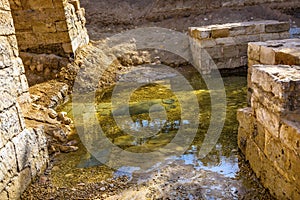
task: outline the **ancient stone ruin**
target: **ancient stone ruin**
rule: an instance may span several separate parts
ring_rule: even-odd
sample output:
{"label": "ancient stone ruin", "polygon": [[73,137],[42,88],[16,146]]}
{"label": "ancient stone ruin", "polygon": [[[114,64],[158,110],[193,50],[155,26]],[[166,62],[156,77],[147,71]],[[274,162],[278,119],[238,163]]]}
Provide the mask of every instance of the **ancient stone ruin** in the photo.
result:
{"label": "ancient stone ruin", "polygon": [[[263,41],[279,39],[285,39],[290,37],[289,31],[290,25],[286,22],[281,22],[269,20],[270,21],[257,21],[249,22],[233,23],[218,25],[213,25],[202,27],[193,27],[189,28],[189,34],[196,42],[202,49],[206,50],[213,60],[216,65],[218,69],[232,69],[242,67],[247,65],[247,51],[249,42],[259,41]],[[210,72],[213,65],[209,62],[202,62],[200,68],[204,72]]]}
{"label": "ancient stone ruin", "polygon": [[31,119],[40,120],[44,118],[41,113],[48,113],[48,108],[37,107],[33,108],[36,105],[30,105],[32,100],[30,96],[27,79],[25,75],[25,71],[31,74],[38,73],[47,79],[51,79],[51,74],[57,73],[57,69],[61,67],[63,56],[67,59],[75,54],[77,48],[89,42],[85,26],[84,10],[79,5],[79,1],[48,0],[38,1],[0,0],[0,13],[1,17],[0,24],[0,85],[1,83],[0,95],[0,199],[18,199],[31,181],[44,170],[48,162],[48,158],[47,139],[44,133],[42,124],[36,125],[30,120],[25,121],[24,117],[30,115]]}
{"label": "ancient stone ruin", "polygon": [[29,85],[31,85],[55,78],[62,67],[65,66],[68,61],[67,57],[74,57],[77,48],[89,42],[89,38],[85,26],[86,21],[84,15],[84,8],[80,7],[79,1],[75,0],[70,1],[56,0],[55,1],[49,0],[38,1],[32,0],[28,1],[12,0],[10,2],[11,13],[14,21],[14,26],[16,31],[16,35],[20,52],[20,56],[22,59],[25,67],[26,75],[29,81]]}
{"label": "ancient stone ruin", "polygon": [[[18,199],[30,183],[45,171],[49,163],[49,154],[56,151],[67,152],[78,149],[71,144],[66,146],[58,144],[48,147],[53,138],[62,143],[67,143],[66,133],[70,131],[71,120],[62,113],[58,113],[54,110],[68,99],[70,83],[76,75],[74,68],[83,65],[80,61],[76,60],[77,56],[85,57],[86,51],[79,55],[78,50],[89,43],[89,38],[86,28],[85,10],[80,5],[79,0],[0,0],[0,156],[0,199]],[[300,110],[300,39],[289,39],[290,23],[285,21],[265,20],[213,25],[198,27],[190,27],[188,31],[191,40],[191,51],[198,51],[194,46],[199,46],[207,52],[216,65],[217,69],[233,69],[248,66],[248,95],[249,107],[239,110],[237,115],[240,124],[238,138],[238,144],[259,180],[277,199],[300,199]],[[223,0],[219,0],[212,3],[204,3],[195,7],[203,10],[238,6],[255,5],[259,3],[278,2],[284,3],[286,0]],[[204,74],[210,73],[212,69],[211,64],[206,58],[198,59],[197,54],[195,53],[194,61]],[[142,64],[148,62],[148,54],[132,52],[136,59],[131,59],[132,63]],[[154,13],[167,18],[174,10],[164,10],[162,6],[169,1],[161,1]],[[184,8],[193,10],[194,5],[187,5],[183,2]],[[70,72],[65,76],[60,74],[65,71]],[[296,0],[290,3],[294,5],[300,2]],[[100,58],[92,60],[99,64]],[[153,21],[158,19],[149,17]],[[124,64],[129,60],[124,59]],[[89,52],[94,50],[90,47]]]}
{"label": "ancient stone ruin", "polygon": [[[299,176],[300,172],[299,163],[300,163],[299,154],[300,128],[299,119],[300,114],[299,110],[300,56],[300,39],[274,40],[273,41],[249,43],[248,50],[249,65],[248,80],[250,107],[238,111],[238,119],[240,123],[238,138],[238,143],[240,148],[245,155],[252,168],[261,181],[274,195],[280,199],[300,199],[299,186]],[[274,185],[275,181],[278,184]],[[279,189],[277,185],[281,186]]]}

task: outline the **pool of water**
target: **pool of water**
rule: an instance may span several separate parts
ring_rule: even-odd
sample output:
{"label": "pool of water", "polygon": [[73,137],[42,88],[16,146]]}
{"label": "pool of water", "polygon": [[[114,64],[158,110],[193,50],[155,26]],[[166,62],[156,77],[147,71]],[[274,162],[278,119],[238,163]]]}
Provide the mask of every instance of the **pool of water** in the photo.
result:
{"label": "pool of water", "polygon": [[292,27],[291,26],[290,31],[291,38],[300,38],[300,28],[298,27]]}
{"label": "pool of water", "polygon": [[[130,118],[122,103],[124,93],[115,93],[114,86],[100,93],[95,98],[94,109],[97,113],[90,113],[96,116],[96,122],[85,119],[77,124],[77,131],[81,131],[88,125],[99,124],[108,141],[122,150],[133,154],[155,152],[164,153],[163,159],[154,158],[149,163],[145,164],[146,168],[142,170],[130,162],[121,162],[114,152],[105,146],[104,142],[99,140],[99,134],[88,134],[89,140],[92,144],[93,152],[89,153],[81,142],[78,151],[67,154],[62,154],[57,157],[51,175],[52,182],[59,187],[72,187],[72,185],[84,182],[95,182],[125,175],[135,184],[147,183],[157,172],[179,173],[177,177],[170,176],[168,181],[186,184],[192,181],[200,185],[203,199],[210,199],[226,198],[235,199],[246,196],[250,198],[267,199],[269,194],[259,184],[238,150],[237,142],[238,124],[236,117],[237,108],[242,108],[247,106],[246,100],[247,76],[227,76],[223,78],[226,94],[226,116],[225,123],[220,136],[209,153],[204,157],[199,157],[199,152],[204,142],[211,119],[211,112],[212,108],[210,92],[200,74],[190,66],[186,68],[177,70],[189,81],[193,89],[188,91],[179,89],[178,91],[185,101],[193,95],[196,97],[198,104],[193,106],[199,106],[198,118],[199,122],[195,136],[186,149],[177,144],[174,148],[163,148],[170,144],[181,128],[189,125],[191,122],[185,118],[180,99],[173,93],[172,79],[177,76],[162,77],[132,91],[128,104]],[[73,117],[74,108],[81,107],[70,102],[60,109],[67,112],[69,116]],[[80,134],[74,134],[74,139],[85,141],[87,136]],[[120,117],[122,124],[117,124],[115,117]],[[181,152],[184,149],[181,155],[173,154],[174,150]],[[199,174],[198,178],[191,178],[193,174]],[[112,101],[121,101],[114,105]],[[146,136],[145,131],[152,134]],[[154,77],[153,71],[149,76]],[[106,161],[107,166],[101,162]],[[129,135],[127,131],[134,133]],[[88,111],[82,109],[83,113]],[[142,135],[137,135],[143,131]]]}

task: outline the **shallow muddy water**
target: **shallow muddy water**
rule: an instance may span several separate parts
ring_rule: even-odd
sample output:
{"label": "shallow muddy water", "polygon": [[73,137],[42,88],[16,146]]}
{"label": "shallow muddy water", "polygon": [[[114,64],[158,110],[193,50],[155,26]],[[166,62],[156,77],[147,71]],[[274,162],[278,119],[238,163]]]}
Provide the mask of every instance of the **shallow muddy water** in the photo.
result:
{"label": "shallow muddy water", "polygon": [[[143,169],[129,164],[133,161],[126,162],[103,143],[97,134],[88,134],[92,148],[92,154],[87,151],[81,142],[79,151],[57,156],[51,174],[51,181],[55,186],[71,188],[79,184],[96,183],[126,176],[128,180],[125,184],[135,185],[133,188],[124,190],[117,194],[101,196],[113,199],[157,199],[258,199],[269,199],[270,195],[258,182],[243,157],[238,150],[237,141],[238,123],[236,119],[236,112],[238,108],[246,107],[246,88],[247,80],[246,76],[229,76],[223,77],[226,94],[226,116],[225,123],[220,136],[209,154],[204,157],[198,155],[205,139],[211,118],[211,101],[210,92],[199,74],[192,67],[177,69],[189,82],[194,89],[189,91],[179,89],[177,92],[187,101],[194,95],[198,101],[197,105],[190,105],[199,107],[198,119],[199,123],[195,136],[187,147],[176,145],[169,148],[163,148],[171,143],[183,126],[188,127],[191,122],[185,118],[184,110],[181,105],[182,99],[175,95],[172,81],[176,74],[169,73],[169,76],[159,76],[160,72],[152,71],[148,73],[143,68],[145,80],[139,80],[140,83],[145,83],[152,77],[160,77],[131,92],[128,109],[131,117],[128,117],[122,101],[126,99],[123,93],[117,93],[113,86],[95,98],[95,103],[94,107],[96,111],[96,122],[86,120],[77,124],[77,131],[85,130],[86,122],[90,125],[94,123],[101,126],[104,136],[114,145],[124,151],[136,154],[158,152],[154,158],[143,164]],[[69,102],[61,110],[66,111],[71,118],[74,109],[81,106]],[[80,136],[84,144],[87,140],[84,135],[79,133],[78,137],[75,133],[74,138],[79,140]],[[138,74],[131,73],[125,77],[133,80]],[[117,124],[118,117],[122,120],[122,124]],[[178,155],[173,151],[184,152]],[[99,161],[106,161],[106,166]],[[81,112],[87,113],[90,111],[82,110]],[[189,132],[190,128],[183,131]]]}

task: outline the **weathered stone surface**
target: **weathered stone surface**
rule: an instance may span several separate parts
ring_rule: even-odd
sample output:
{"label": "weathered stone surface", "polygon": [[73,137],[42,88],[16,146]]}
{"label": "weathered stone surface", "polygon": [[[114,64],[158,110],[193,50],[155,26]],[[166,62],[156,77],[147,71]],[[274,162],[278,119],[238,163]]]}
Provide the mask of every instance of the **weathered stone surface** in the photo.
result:
{"label": "weathered stone surface", "polygon": [[8,91],[4,91],[0,90],[0,96],[4,97],[0,99],[0,109],[1,111],[7,109],[13,105],[15,104],[16,97],[11,95]]}
{"label": "weathered stone surface", "polygon": [[[232,68],[231,69],[236,68],[236,66],[246,66],[247,62],[247,59],[243,57],[239,58],[240,57],[233,57],[228,59],[224,58],[217,59],[212,60],[213,64],[215,64],[218,69],[228,69]],[[206,67],[209,68],[209,66]]]}
{"label": "weathered stone surface", "polygon": [[0,9],[3,10],[10,11],[10,7],[9,0],[3,0],[1,1],[0,2]]}
{"label": "weathered stone surface", "polygon": [[205,40],[201,40],[200,47],[204,48],[215,47],[217,43],[216,42],[214,39],[203,39]]}
{"label": "weathered stone surface", "polygon": [[247,54],[248,44],[238,44],[237,47],[239,53],[238,56],[241,57],[245,57],[246,59],[246,64],[248,60],[247,58]]}
{"label": "weathered stone surface", "polygon": [[62,32],[67,31],[68,30],[67,23],[64,21],[60,21],[55,23],[56,29],[57,31]]}
{"label": "weathered stone surface", "polygon": [[[43,49],[44,53],[52,53],[58,55],[68,56],[75,53],[76,49],[81,46],[87,44],[89,40],[85,26],[84,10],[80,8],[79,1],[70,1],[54,0],[56,1],[49,0],[37,1],[33,0],[17,2],[11,0],[13,5],[12,10],[13,17],[16,24],[16,30],[19,46],[21,50],[25,50],[34,53],[40,53]],[[67,44],[71,45],[71,48],[66,49],[62,44]]]}
{"label": "weathered stone surface", "polygon": [[[259,56],[264,58],[260,58],[260,63],[263,64],[269,65],[273,64],[294,65],[300,65],[300,39],[286,39],[284,40],[275,40],[263,42],[258,42],[250,43],[249,45],[250,51],[252,47],[257,49],[259,46],[261,50],[255,52],[259,52]],[[257,60],[258,55],[254,52],[256,51],[251,51],[252,52],[248,54],[250,60]],[[274,39],[274,37],[271,38]]]}
{"label": "weathered stone surface", "polygon": [[1,15],[0,22],[0,35],[7,35],[14,34],[14,30],[13,19],[12,19],[10,11],[1,10],[0,8],[0,17]]}
{"label": "weathered stone surface", "polygon": [[39,32],[44,33],[42,32],[47,33],[52,33],[56,32],[56,27],[54,23],[47,23],[39,22],[41,23],[37,23],[32,26],[33,33],[34,32]]}
{"label": "weathered stone surface", "polygon": [[19,199],[22,193],[23,193],[27,186],[31,181],[31,179],[30,168],[26,168],[24,169],[14,177],[7,187],[7,191],[8,193],[9,199]]}
{"label": "weathered stone surface", "polygon": [[288,149],[282,144],[278,138],[274,138],[273,134],[267,132],[266,136],[266,140],[264,152],[268,159],[272,162],[273,162],[274,166],[279,173],[283,176],[289,181],[292,181],[289,176],[288,171],[289,165],[290,167],[290,162],[287,155],[288,153]]}
{"label": "weathered stone surface", "polygon": [[23,108],[22,109],[19,103],[17,103],[15,107],[19,116],[19,120],[18,118],[20,124],[21,130],[27,129],[26,128],[25,121],[23,116],[23,112],[27,109],[24,109],[29,105],[27,104],[23,105],[21,104]]}
{"label": "weathered stone surface", "polygon": [[261,150],[264,150],[265,149],[265,145],[266,131],[264,125],[258,122],[257,123],[256,121],[255,126],[254,132],[251,132],[250,138],[252,139]]}
{"label": "weathered stone surface", "polygon": [[236,36],[234,39],[237,44],[241,44],[250,42],[259,41],[260,41],[260,35],[238,35],[240,36]]}
{"label": "weathered stone surface", "polygon": [[255,124],[253,113],[250,107],[247,108],[239,109],[237,112],[237,120],[239,121],[240,127],[239,125],[238,136],[238,145],[241,150],[245,155],[246,153],[246,149],[248,137],[249,139],[251,135],[254,132]]}
{"label": "weathered stone surface", "polygon": [[291,104],[287,101],[280,100],[278,97],[274,97],[274,94],[269,92],[263,91],[257,84],[253,84],[251,85],[252,89],[251,102],[260,102],[263,106],[267,108],[273,113],[280,115],[288,110],[289,110],[289,104]]}
{"label": "weathered stone surface", "polygon": [[222,49],[215,47],[211,47],[213,48],[206,48],[207,53],[212,57],[217,58],[222,58],[223,56],[223,54]]}
{"label": "weathered stone surface", "polygon": [[27,0],[27,1],[23,3],[23,7],[26,9],[33,9],[33,10],[37,9],[52,8],[54,7],[53,4],[52,0],[44,0],[40,1],[32,0]]}
{"label": "weathered stone surface", "polygon": [[3,200],[9,200],[8,194],[7,191],[3,190],[4,191],[0,192],[0,199]]}
{"label": "weathered stone surface", "polygon": [[17,40],[15,35],[9,35],[7,38],[10,45],[11,46],[15,57],[19,57],[19,52]]}
{"label": "weathered stone surface", "polygon": [[[258,56],[253,53],[248,52],[249,59],[248,62],[249,69],[248,78],[248,87],[250,92],[252,89],[251,83],[252,85],[251,79],[252,73],[251,69],[254,64],[268,64],[272,63],[275,64],[279,64],[300,65],[300,51],[299,47],[300,43],[300,39],[287,39],[285,40],[278,40],[262,42],[257,42],[249,44],[250,49],[254,47],[257,49],[258,47],[260,48],[259,55],[259,61],[257,60]],[[298,96],[293,94],[292,96],[295,96],[291,102],[284,105],[288,105],[294,104],[297,108]],[[249,92],[248,98],[248,102],[250,102],[250,98],[251,94]],[[292,74],[287,77],[294,77]],[[292,105],[291,109],[295,109]],[[288,100],[285,100],[285,104],[286,102]],[[298,67],[293,67],[296,68]],[[285,70],[288,71],[290,70]],[[295,73],[297,72],[292,72]],[[280,93],[281,89],[279,92]]]}
{"label": "weathered stone surface", "polygon": [[[189,34],[193,39],[190,43],[196,43],[190,46],[195,46],[198,44],[199,48],[204,48],[210,54],[218,69],[222,69],[235,68],[247,65],[247,51],[248,47],[246,43],[251,42],[265,41],[271,39],[284,39],[289,37],[289,33],[288,30],[276,32],[272,33],[267,33],[265,30],[267,25],[271,30],[271,26],[280,26],[284,23],[272,20],[267,20],[265,21],[257,21],[249,22],[233,23],[218,25],[214,25],[199,27],[200,28],[194,27],[189,28]],[[271,64],[275,64],[275,53],[272,49],[266,48],[261,50],[262,47],[254,43],[249,46],[248,55],[250,59],[249,64],[267,62]],[[205,64],[202,64],[202,70],[208,72],[211,70],[209,65],[210,61]],[[221,49],[221,55],[219,49]]]}
{"label": "weathered stone surface", "polygon": [[252,67],[251,80],[251,82],[256,84],[260,87],[265,91],[267,92],[271,92],[274,96],[279,98],[282,99],[287,99],[288,95],[292,92],[293,92],[297,93],[298,91],[296,85],[299,85],[300,81],[300,74],[299,76],[300,69],[296,66],[293,67],[285,65],[280,65],[276,66],[272,65],[256,65]]}
{"label": "weathered stone surface", "polygon": [[63,1],[59,0],[52,0],[53,4],[55,8],[63,8],[64,4],[63,6]]}
{"label": "weathered stone surface", "polygon": [[212,38],[224,38],[229,36],[229,29],[225,28],[223,29],[212,29],[212,35],[211,33]]}
{"label": "weathered stone surface", "polygon": [[32,177],[34,177],[44,170],[47,165],[48,161],[47,140],[45,136],[45,134],[43,130],[40,126],[40,125],[33,129],[31,128],[25,130],[20,134],[17,136],[12,140],[16,150],[17,165],[19,171],[28,168],[30,168],[30,173]]}
{"label": "weathered stone surface", "polygon": [[11,60],[14,56],[14,52],[12,47],[8,40],[8,37],[4,36],[0,36],[0,51],[3,52],[0,56],[0,69],[2,68],[11,66]]}
{"label": "weathered stone surface", "polygon": [[249,133],[252,133],[254,130],[254,121],[252,109],[249,107],[241,109],[240,108],[237,112],[237,119],[239,122],[241,127],[245,128]]}
{"label": "weathered stone surface", "polygon": [[[248,59],[248,66],[250,70],[252,66],[255,65],[260,64],[260,62],[255,60]],[[250,75],[249,78],[251,77]],[[249,70],[248,69],[248,71],[249,71]],[[249,73],[248,72],[248,74],[249,74]],[[248,82],[249,84],[249,81]]]}
{"label": "weathered stone surface", "polygon": [[17,164],[15,154],[15,150],[13,144],[10,142],[8,142],[4,147],[0,149],[0,191],[2,191],[6,186],[9,181],[10,183],[11,178],[16,174],[17,170]]}
{"label": "weathered stone surface", "polygon": [[300,158],[298,154],[296,154],[288,149],[287,150],[287,155],[290,166],[289,167],[288,174],[292,181],[298,189],[299,191],[300,185],[300,181],[299,183],[300,177],[300,169],[299,165],[300,161]]}
{"label": "weathered stone surface", "polygon": [[255,43],[250,43],[252,42],[248,43],[248,54],[249,60],[261,61],[260,60],[260,48],[259,44],[258,46],[259,42]]}
{"label": "weathered stone surface", "polygon": [[5,111],[0,113],[0,121],[1,119],[0,128],[0,136],[6,141],[10,140],[11,139],[15,136],[21,132],[22,132],[22,128],[19,121],[19,117],[20,117],[16,108],[17,107],[11,107],[11,108]]}
{"label": "weathered stone surface", "polygon": [[[65,19],[64,11],[63,9],[51,8],[47,8],[49,9],[36,10],[29,12],[31,10],[12,10],[13,19],[18,23],[16,24],[23,23],[24,23],[31,27],[33,25],[36,23],[42,22],[49,23],[57,21],[64,21]],[[15,32],[18,33],[18,30]]]}
{"label": "weathered stone surface", "polygon": [[69,43],[63,43],[62,46],[64,50],[64,51],[69,53],[73,52],[73,48],[71,44]]}
{"label": "weathered stone surface", "polygon": [[[51,80],[57,78],[58,74],[59,73],[61,68],[66,66],[69,62],[70,61],[66,58],[60,57],[56,55],[52,54],[37,54],[21,52],[20,55],[24,63],[24,68],[25,66],[26,72],[25,72],[28,82],[29,86],[37,84]],[[71,47],[71,46],[68,42],[67,44]]]}
{"label": "weathered stone surface", "polygon": [[[25,122],[23,116],[23,110],[30,103],[30,99],[28,91],[28,85],[22,60],[18,57],[19,55],[18,45],[14,31],[11,15],[7,8],[1,8],[0,13],[1,17],[0,22],[0,49],[1,53],[0,58],[0,82],[1,86],[0,93],[0,183],[1,199],[18,199],[31,180],[31,175],[34,176],[40,171],[47,161],[47,151],[45,137],[42,140],[43,134],[39,133],[40,137],[31,129],[26,129]],[[23,2],[15,0],[12,5],[16,9],[21,9],[22,7],[21,3],[27,3],[30,1],[25,1]],[[1,1],[0,6],[3,6],[6,1]]]}
{"label": "weathered stone surface", "polygon": [[203,27],[202,31],[200,28],[193,27],[192,26],[189,30],[190,35],[194,37],[193,38],[199,39],[203,39],[210,38],[211,36],[211,30],[205,30]]}
{"label": "weathered stone surface", "polygon": [[36,145],[37,145],[36,141],[31,141],[30,134],[33,134],[28,130],[26,129],[12,140],[13,143],[16,150],[17,159],[18,167],[19,171],[21,171],[27,167],[30,167],[30,163],[33,152],[36,152]]}
{"label": "weathered stone surface", "polygon": [[218,46],[219,45],[223,45],[227,46],[231,45],[231,46],[236,44],[235,40],[233,39],[235,38],[229,37],[226,37],[222,38],[216,38],[215,40]]}
{"label": "weathered stone surface", "polygon": [[295,199],[299,198],[300,181],[300,153],[299,145],[300,140],[299,121],[300,123],[299,93],[300,83],[299,66],[279,65],[253,65],[256,63],[266,62],[271,63],[284,63],[289,64],[298,62],[299,55],[297,47],[299,40],[281,40],[277,41],[273,41],[250,43],[248,49],[249,61],[248,88],[249,86],[249,99],[251,99],[251,109],[254,114],[254,132],[248,133],[243,126],[249,126],[247,120],[239,120],[240,124],[239,131],[239,140],[246,138],[246,142],[242,143],[239,141],[239,146],[249,161],[251,166],[256,174],[260,179],[263,185],[269,189],[271,193],[279,199]]}
{"label": "weathered stone surface", "polygon": [[289,31],[290,27],[290,23],[288,22],[280,22],[282,23],[270,24],[266,24],[265,29],[265,30],[267,33],[282,32]]}
{"label": "weathered stone surface", "polygon": [[[250,163],[251,167],[256,174],[258,178],[262,178],[264,174],[263,170],[264,171],[270,170],[271,164],[267,167],[264,164],[268,161],[265,156],[263,152],[255,143],[252,139],[248,139],[247,141],[246,154],[246,158]],[[267,168],[262,168],[265,167]]]}
{"label": "weathered stone surface", "polygon": [[[67,100],[67,97],[69,88],[67,84],[53,80],[51,81],[50,81],[32,86],[29,91],[32,97],[34,103],[50,108],[56,108],[57,105],[61,104]],[[50,92],[45,93],[45,89],[46,89]]]}
{"label": "weathered stone surface", "polygon": [[280,199],[288,199],[292,197],[297,191],[297,187],[292,183],[288,181],[276,170],[271,161],[269,161],[265,155],[255,143],[255,142],[251,139],[247,141],[246,155],[246,159],[249,160],[251,167],[264,186],[268,188],[273,195]]}
{"label": "weathered stone surface", "polygon": [[[276,52],[276,55],[275,60],[277,64],[281,64],[292,65],[300,63],[300,53],[298,52],[291,52],[296,50],[286,49],[279,52]],[[294,54],[289,54],[292,53]]]}
{"label": "weathered stone surface", "polygon": [[257,102],[251,102],[252,107],[253,106],[255,114],[256,117],[258,122],[265,125],[266,129],[267,130],[271,133],[272,133],[274,137],[278,138],[279,137],[280,121],[280,117],[277,115],[268,110],[268,109],[261,104]]}
{"label": "weathered stone surface", "polygon": [[289,36],[287,37],[285,37],[281,38],[281,36],[285,36],[280,34],[281,33],[262,33],[264,34],[260,34],[260,41],[264,41],[275,40],[286,38],[289,38]]}
{"label": "weathered stone surface", "polygon": [[266,140],[266,144],[265,153],[270,160],[274,162],[274,165],[277,170],[283,177],[290,182],[295,183],[294,185],[298,188],[300,188],[300,182],[299,184],[300,176],[300,166],[299,168],[300,159],[299,155],[293,151],[280,141],[278,139],[274,139],[270,134],[268,134]]}
{"label": "weathered stone surface", "polygon": [[268,64],[273,65],[275,64],[275,52],[270,48],[266,48],[268,47],[261,46],[260,51],[260,62],[264,64]]}
{"label": "weathered stone surface", "polygon": [[280,131],[280,138],[285,145],[286,145],[293,150],[296,154],[300,155],[300,130],[299,123],[294,122],[285,120],[284,121],[283,119],[282,124]]}
{"label": "weathered stone surface", "polygon": [[230,28],[230,36],[247,35],[263,33],[265,32],[265,25],[262,21],[262,24],[259,24],[259,22],[256,22],[256,24],[249,23],[245,23],[244,26],[238,26],[238,22],[237,24],[236,22],[237,26]]}
{"label": "weathered stone surface", "polygon": [[222,47],[223,57],[226,58],[231,58],[238,57],[239,55],[239,51],[236,46],[237,45],[233,45],[231,46],[226,46]]}
{"label": "weathered stone surface", "polygon": [[245,154],[246,154],[247,141],[249,137],[249,136],[251,133],[247,130],[244,128],[240,126],[238,129],[238,146],[242,153]]}
{"label": "weathered stone surface", "polygon": [[31,136],[31,141],[35,141],[36,143],[36,147],[32,150],[36,150],[32,152],[31,167],[31,174],[34,178],[34,176],[39,175],[45,170],[48,164],[48,159],[47,140],[44,131],[40,128],[34,128],[32,133]]}

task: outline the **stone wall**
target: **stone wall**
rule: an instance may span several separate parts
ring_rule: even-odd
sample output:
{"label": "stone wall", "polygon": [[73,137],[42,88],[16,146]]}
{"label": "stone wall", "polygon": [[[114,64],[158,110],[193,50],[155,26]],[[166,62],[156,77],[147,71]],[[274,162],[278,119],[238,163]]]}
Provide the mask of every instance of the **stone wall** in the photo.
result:
{"label": "stone wall", "polygon": [[41,128],[27,128],[22,113],[30,102],[30,98],[28,90],[28,86],[23,65],[19,53],[10,7],[8,0],[1,0],[0,3],[0,63],[0,146],[0,199],[17,199],[30,182],[32,177],[36,176],[42,169],[46,165],[48,156],[46,142],[44,134]]}
{"label": "stone wall", "polygon": [[[266,21],[258,21],[248,22],[234,23],[218,25],[213,25],[201,27],[193,27],[189,28],[189,34],[193,39],[195,43],[198,43],[199,47],[204,49],[211,57],[216,65],[218,69],[231,69],[236,68],[247,65],[247,54],[248,42],[261,41],[265,41],[273,39],[284,39],[290,37],[289,31],[289,27],[290,27],[288,22],[281,22],[268,20]],[[212,64],[203,60],[201,63],[200,69],[206,73],[210,72]]]}
{"label": "stone wall", "polygon": [[79,0],[29,0],[25,1],[19,0],[9,0],[11,6],[14,23],[21,57],[25,66],[25,72],[29,85],[32,85],[44,82],[48,80],[54,79],[58,76],[60,69],[68,64],[69,58],[73,58],[76,51],[79,47],[88,43],[89,39],[85,25],[86,21],[84,16],[85,10],[80,7]]}
{"label": "stone wall", "polygon": [[20,52],[20,56],[22,59],[24,64],[25,70],[25,74],[27,78],[29,86],[36,85],[36,84],[45,82],[49,80],[57,79],[62,68],[67,66],[70,62],[68,58],[62,57],[52,54],[37,54],[24,52]]}
{"label": "stone wall", "polygon": [[17,38],[20,51],[42,54],[44,53],[62,56],[68,56],[74,54],[77,48],[82,45],[88,43],[88,35],[85,26],[84,9],[80,7],[78,0],[28,0],[24,1],[18,0],[9,0],[15,25]]}
{"label": "stone wall", "polygon": [[275,40],[263,42],[250,42],[248,46],[248,65],[250,68],[255,64],[259,64],[276,65],[280,64],[295,65],[300,65],[300,39],[288,39],[284,40]]}
{"label": "stone wall", "polygon": [[[300,68],[299,64],[300,58],[299,50],[300,39],[288,39],[284,40],[250,43],[248,48],[249,62],[248,84],[249,90],[249,99],[251,107],[238,110],[237,116],[240,123],[238,137],[238,144],[241,150],[245,155],[255,173],[265,187],[269,189],[271,193],[279,199],[300,199],[300,114]],[[298,66],[294,65],[278,65],[281,64],[298,64]],[[269,65],[252,64],[253,63],[271,64]]]}
{"label": "stone wall", "polygon": [[250,106],[251,88],[251,67],[256,64],[276,65],[280,64],[293,65],[300,65],[300,39],[288,39],[284,40],[275,40],[263,42],[250,42],[248,46],[248,102]]}

